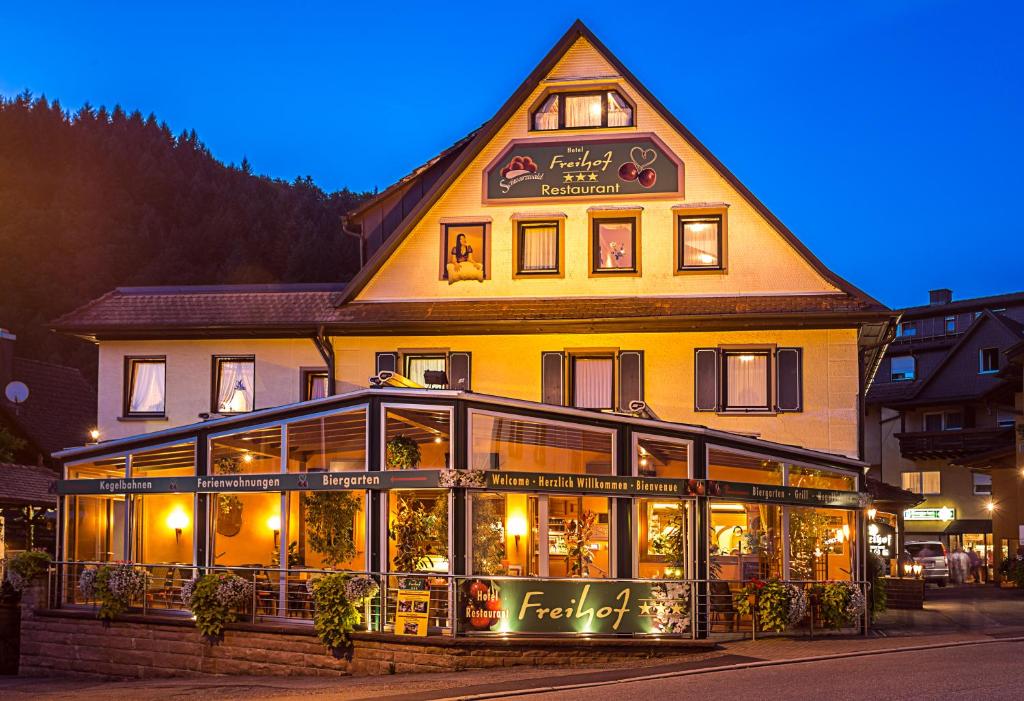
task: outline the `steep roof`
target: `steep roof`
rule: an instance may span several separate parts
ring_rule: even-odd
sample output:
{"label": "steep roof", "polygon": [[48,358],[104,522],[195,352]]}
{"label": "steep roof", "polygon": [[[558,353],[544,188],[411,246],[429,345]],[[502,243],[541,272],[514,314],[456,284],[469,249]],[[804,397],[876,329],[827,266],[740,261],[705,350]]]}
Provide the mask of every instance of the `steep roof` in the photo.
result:
{"label": "steep roof", "polygon": [[667,109],[581,21],[577,20],[491,119],[480,128],[447,170],[408,214],[394,232],[374,254],[338,297],[339,304],[351,301],[373,277],[423,217],[496,134],[501,127],[538,86],[552,69],[579,39],[586,39],[643,98],[669,124],[789,243],[805,261],[826,280],[855,299],[878,310],[887,310],[885,306],[829,269]]}
{"label": "steep roof", "polygon": [[0,504],[37,505],[56,504],[56,495],[51,489],[58,477],[57,473],[48,468],[10,463],[0,463]]}
{"label": "steep roof", "polygon": [[990,296],[965,299],[953,301],[947,304],[935,305],[920,305],[899,310],[905,318],[914,318],[949,313],[1017,304],[1024,304],[1024,291]]}
{"label": "steep roof", "polygon": [[0,397],[0,411],[39,451],[48,455],[72,445],[81,444],[96,423],[96,392],[77,369],[23,358],[14,358],[13,379],[23,381],[29,387],[29,395],[26,401],[17,406]]}

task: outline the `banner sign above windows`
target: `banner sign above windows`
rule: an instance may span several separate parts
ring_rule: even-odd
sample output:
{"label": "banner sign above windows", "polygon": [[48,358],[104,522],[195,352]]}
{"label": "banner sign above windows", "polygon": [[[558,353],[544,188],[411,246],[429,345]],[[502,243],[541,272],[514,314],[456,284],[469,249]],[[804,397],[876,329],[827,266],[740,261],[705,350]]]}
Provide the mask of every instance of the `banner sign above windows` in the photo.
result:
{"label": "banner sign above windows", "polygon": [[764,485],[708,480],[706,490],[708,496],[747,501],[755,501],[807,506],[842,508],[862,508],[867,506],[868,498],[866,494],[845,491],[784,486]]}
{"label": "banner sign above windows", "polygon": [[204,493],[227,492],[321,491],[344,490],[424,489],[439,488],[439,474],[437,470],[410,470],[406,471],[313,472],[299,473],[241,474],[157,478],[130,478],[63,480],[57,481],[57,493],[62,494],[118,494],[196,492]]}
{"label": "banner sign above windows", "polygon": [[629,137],[587,139],[536,138],[514,142],[486,168],[484,176],[484,201],[523,200],[628,196],[667,194],[683,196],[683,164],[655,135],[634,135]]}

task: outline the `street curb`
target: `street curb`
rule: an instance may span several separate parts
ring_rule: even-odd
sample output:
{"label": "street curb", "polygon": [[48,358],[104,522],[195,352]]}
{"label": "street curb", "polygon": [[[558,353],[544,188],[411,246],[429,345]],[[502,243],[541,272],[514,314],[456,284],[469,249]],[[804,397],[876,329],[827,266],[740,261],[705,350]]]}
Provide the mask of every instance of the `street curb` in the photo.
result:
{"label": "street curb", "polygon": [[438,698],[434,701],[482,701],[488,699],[504,698],[603,686],[626,683],[757,668],[887,654],[901,653],[944,648],[1001,643],[1024,642],[1024,635],[1006,638],[970,640],[876,649],[776,660],[769,660],[687,670],[624,678],[616,680],[561,685],[541,686],[533,688]]}

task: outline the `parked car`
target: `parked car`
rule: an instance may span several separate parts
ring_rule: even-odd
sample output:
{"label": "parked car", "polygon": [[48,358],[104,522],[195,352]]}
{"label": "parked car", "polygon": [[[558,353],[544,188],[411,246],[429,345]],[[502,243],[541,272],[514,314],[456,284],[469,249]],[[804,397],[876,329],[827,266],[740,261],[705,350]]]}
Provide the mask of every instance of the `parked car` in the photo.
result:
{"label": "parked car", "polygon": [[925,581],[935,583],[940,587],[945,587],[949,582],[949,564],[945,547],[940,541],[924,541],[922,542],[909,542],[904,546],[907,552],[914,562],[922,565],[922,576]]}

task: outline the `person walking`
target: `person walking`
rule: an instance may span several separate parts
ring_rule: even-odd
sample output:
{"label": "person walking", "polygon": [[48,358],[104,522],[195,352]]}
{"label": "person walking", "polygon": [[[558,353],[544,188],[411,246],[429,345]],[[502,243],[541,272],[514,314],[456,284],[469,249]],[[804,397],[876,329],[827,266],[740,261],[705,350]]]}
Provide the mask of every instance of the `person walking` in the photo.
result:
{"label": "person walking", "polygon": [[983,583],[984,579],[983,572],[983,560],[972,545],[968,553],[971,576],[973,577],[975,583]]}
{"label": "person walking", "polygon": [[969,567],[969,557],[958,545],[950,557],[950,573],[951,579],[954,584],[964,584],[967,582]]}

